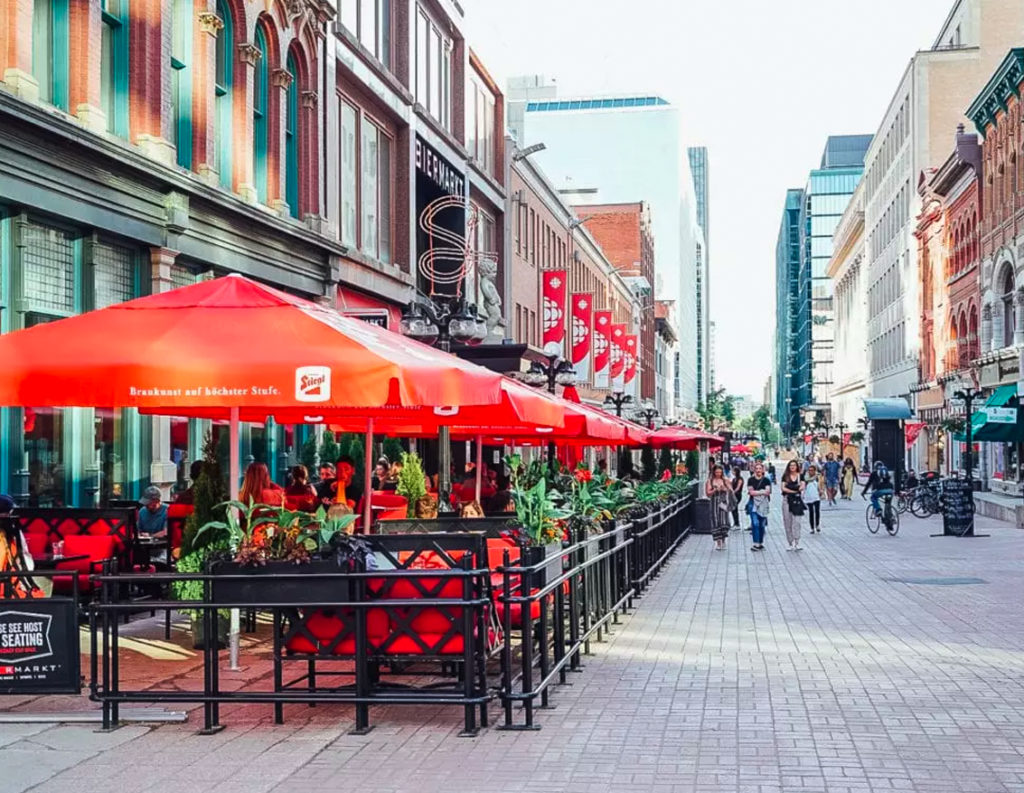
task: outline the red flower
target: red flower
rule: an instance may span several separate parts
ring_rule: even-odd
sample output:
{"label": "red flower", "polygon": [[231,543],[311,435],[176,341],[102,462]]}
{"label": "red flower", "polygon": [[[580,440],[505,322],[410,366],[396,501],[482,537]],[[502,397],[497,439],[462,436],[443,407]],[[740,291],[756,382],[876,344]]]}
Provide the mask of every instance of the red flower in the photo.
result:
{"label": "red flower", "polygon": [[588,469],[584,468],[580,468],[575,471],[575,477],[577,481],[582,482],[588,482],[592,480],[592,472]]}

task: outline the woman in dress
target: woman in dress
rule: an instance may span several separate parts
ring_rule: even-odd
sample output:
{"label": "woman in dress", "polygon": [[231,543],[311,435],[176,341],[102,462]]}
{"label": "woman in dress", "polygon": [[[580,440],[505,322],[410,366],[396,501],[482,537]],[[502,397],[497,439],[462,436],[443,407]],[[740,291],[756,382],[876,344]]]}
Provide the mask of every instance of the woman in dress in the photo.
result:
{"label": "woman in dress", "polygon": [[724,470],[721,465],[715,464],[712,469],[711,476],[705,486],[705,492],[710,501],[711,513],[710,517],[712,534],[716,550],[724,550],[726,540],[730,527],[730,516],[736,501],[731,484],[725,477]]}
{"label": "woman in dress", "polygon": [[847,457],[844,462],[841,480],[842,484],[842,495],[845,500],[851,500],[856,480],[856,467],[851,457]]}

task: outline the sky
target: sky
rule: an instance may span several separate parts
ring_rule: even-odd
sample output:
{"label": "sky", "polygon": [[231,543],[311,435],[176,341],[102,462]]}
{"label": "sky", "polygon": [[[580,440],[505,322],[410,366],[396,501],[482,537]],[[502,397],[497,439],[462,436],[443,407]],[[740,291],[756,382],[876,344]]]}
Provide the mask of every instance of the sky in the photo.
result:
{"label": "sky", "polygon": [[681,108],[686,145],[707,145],[710,159],[711,319],[716,322],[716,381],[730,393],[760,398],[771,369],[771,341],[775,325],[775,247],[787,187],[803,187],[810,169],[818,165],[827,135],[874,133],[914,51],[930,47],[955,0],[571,0],[462,0],[469,43],[499,83],[515,74],[542,74],[555,79],[564,95],[614,92],[657,93]]}

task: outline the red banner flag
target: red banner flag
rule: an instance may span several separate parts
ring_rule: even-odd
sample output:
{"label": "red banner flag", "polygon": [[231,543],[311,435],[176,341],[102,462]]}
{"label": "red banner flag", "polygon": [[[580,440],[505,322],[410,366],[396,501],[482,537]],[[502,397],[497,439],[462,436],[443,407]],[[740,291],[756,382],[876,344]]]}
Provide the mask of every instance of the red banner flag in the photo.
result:
{"label": "red banner flag", "polygon": [[910,448],[915,442],[926,425],[924,422],[905,422],[905,439],[907,448]]}
{"label": "red banner flag", "polygon": [[623,381],[625,391],[635,397],[638,396],[636,386],[638,382],[637,374],[638,368],[638,335],[626,335],[624,344],[625,348],[624,353],[624,377]]}
{"label": "red banner flag", "polygon": [[594,359],[594,386],[598,388],[608,388],[611,354],[611,346],[612,312],[608,310],[594,311],[593,343]]}
{"label": "red banner flag", "polygon": [[626,324],[612,324],[611,345],[610,378],[613,380],[612,387],[621,386],[625,368],[625,348]]}
{"label": "red banner flag", "polygon": [[551,270],[542,272],[543,326],[543,346],[553,342],[561,345],[564,340],[566,323],[565,313],[567,272],[563,270]]}
{"label": "red banner flag", "polygon": [[588,382],[590,378],[592,326],[593,312],[592,301],[593,297],[591,293],[574,293],[572,297],[571,319],[572,323],[572,344],[571,361],[576,371],[577,379],[582,382]]}

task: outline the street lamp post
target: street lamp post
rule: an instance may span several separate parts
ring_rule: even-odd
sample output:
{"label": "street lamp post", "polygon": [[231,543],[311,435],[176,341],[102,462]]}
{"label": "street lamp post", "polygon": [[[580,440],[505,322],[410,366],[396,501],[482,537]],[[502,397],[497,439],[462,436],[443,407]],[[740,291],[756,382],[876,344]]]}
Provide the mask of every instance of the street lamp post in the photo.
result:
{"label": "street lamp post", "polygon": [[[618,418],[623,418],[623,411],[625,407],[633,404],[633,397],[621,391],[613,391],[606,396],[603,402],[603,406],[606,411],[611,412],[614,408],[615,414]],[[622,455],[621,446],[616,446],[615,449],[617,474],[621,476],[621,472],[617,469],[621,462]]]}
{"label": "street lamp post", "polygon": [[[550,342],[544,346],[543,350],[547,363],[532,361],[527,371],[521,374],[520,379],[529,385],[537,387],[546,386],[547,391],[552,394],[556,394],[556,384],[565,387],[574,386],[576,379],[576,373],[571,363],[567,360],[561,358],[561,345],[556,342]],[[553,472],[557,470],[556,450],[554,440],[548,442],[549,466]]]}
{"label": "street lamp post", "polygon": [[973,489],[973,471],[972,424],[971,419],[973,401],[982,394],[981,390],[969,386],[955,392],[954,397],[963,401],[965,408],[965,431],[966,447],[964,461],[966,478],[969,484]]}
{"label": "street lamp post", "polygon": [[[400,330],[403,335],[429,345],[436,344],[443,351],[450,353],[452,342],[475,346],[486,340],[488,331],[486,322],[478,316],[476,306],[467,302],[463,297],[435,295],[426,300],[410,302],[401,316]],[[438,465],[438,512],[452,512],[450,499],[451,481],[451,456],[450,433],[448,426],[441,426],[438,435],[439,448]]]}
{"label": "street lamp post", "polygon": [[654,419],[660,415],[658,410],[650,400],[645,400],[635,411],[636,416],[643,419],[648,429],[654,430]]}

